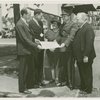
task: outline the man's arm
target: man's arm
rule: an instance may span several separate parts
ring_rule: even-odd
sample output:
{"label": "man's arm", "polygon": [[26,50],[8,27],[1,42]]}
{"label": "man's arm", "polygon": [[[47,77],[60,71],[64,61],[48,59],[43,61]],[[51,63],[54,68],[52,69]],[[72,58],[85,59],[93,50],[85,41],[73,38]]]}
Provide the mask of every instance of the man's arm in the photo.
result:
{"label": "man's arm", "polygon": [[23,43],[28,45],[32,47],[37,47],[37,44],[32,42],[31,40],[27,38],[26,33],[26,31],[24,30],[22,25],[17,25],[16,28],[18,34],[20,38]]}
{"label": "man's arm", "polygon": [[85,35],[86,35],[85,40],[86,38],[86,44],[85,48],[84,57],[87,56],[88,57],[90,53],[94,42],[94,38],[95,36],[94,32],[92,28],[87,28]]}
{"label": "man's arm", "polygon": [[78,29],[78,28],[77,24],[73,24],[73,26],[71,28],[70,33],[68,37],[64,42],[65,46],[68,47],[73,40],[76,33]]}

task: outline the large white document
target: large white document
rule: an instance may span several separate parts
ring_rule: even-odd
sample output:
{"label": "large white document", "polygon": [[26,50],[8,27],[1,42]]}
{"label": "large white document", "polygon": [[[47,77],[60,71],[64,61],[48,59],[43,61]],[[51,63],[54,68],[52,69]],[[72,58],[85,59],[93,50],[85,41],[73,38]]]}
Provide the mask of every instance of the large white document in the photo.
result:
{"label": "large white document", "polygon": [[61,46],[55,41],[51,42],[50,40],[50,42],[46,41],[39,41],[43,49],[51,49],[60,48]]}

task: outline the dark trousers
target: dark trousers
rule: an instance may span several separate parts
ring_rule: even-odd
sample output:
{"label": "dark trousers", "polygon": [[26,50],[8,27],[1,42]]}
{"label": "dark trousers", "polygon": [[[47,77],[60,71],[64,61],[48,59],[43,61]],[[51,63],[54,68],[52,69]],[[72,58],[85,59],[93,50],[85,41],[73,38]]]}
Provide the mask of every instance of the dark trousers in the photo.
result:
{"label": "dark trousers", "polygon": [[61,53],[60,54],[59,67],[60,72],[59,73],[59,81],[62,82],[66,82],[69,87],[70,85],[74,88],[75,77],[75,73],[74,60],[73,56],[71,52],[63,52]]}
{"label": "dark trousers", "polygon": [[44,55],[44,51],[43,50],[39,52],[37,52],[36,62],[35,71],[35,76],[36,80],[35,78],[35,84],[38,84],[42,82],[43,78],[43,65]]}
{"label": "dark trousers", "polygon": [[93,85],[92,87],[93,80],[92,69],[92,65],[93,61],[89,61],[88,63],[78,62],[77,63],[79,70],[80,77],[81,83],[81,88],[80,86],[81,90],[85,91],[89,93],[93,90],[92,89]]}
{"label": "dark trousers", "polygon": [[19,62],[19,73],[18,78],[19,76],[19,82],[18,80],[19,84],[19,92],[22,92],[26,89],[32,88],[34,86],[35,76],[34,69],[35,65],[35,61],[33,60],[34,56],[30,55],[20,55],[22,56],[18,56]]}

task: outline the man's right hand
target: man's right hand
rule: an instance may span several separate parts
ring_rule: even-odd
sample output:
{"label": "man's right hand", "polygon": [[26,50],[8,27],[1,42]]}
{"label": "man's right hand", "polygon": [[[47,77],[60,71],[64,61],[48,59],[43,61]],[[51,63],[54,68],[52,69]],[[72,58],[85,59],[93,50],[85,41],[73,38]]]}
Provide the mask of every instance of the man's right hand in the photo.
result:
{"label": "man's right hand", "polygon": [[52,51],[50,52],[54,52],[55,48],[53,49],[53,48],[48,50]]}
{"label": "man's right hand", "polygon": [[35,43],[38,45],[40,45],[40,40],[39,39],[35,39]]}
{"label": "man's right hand", "polygon": [[60,46],[60,48],[66,47],[65,46],[65,44],[63,42]]}
{"label": "man's right hand", "polygon": [[39,49],[43,49],[41,45],[38,45],[37,48]]}

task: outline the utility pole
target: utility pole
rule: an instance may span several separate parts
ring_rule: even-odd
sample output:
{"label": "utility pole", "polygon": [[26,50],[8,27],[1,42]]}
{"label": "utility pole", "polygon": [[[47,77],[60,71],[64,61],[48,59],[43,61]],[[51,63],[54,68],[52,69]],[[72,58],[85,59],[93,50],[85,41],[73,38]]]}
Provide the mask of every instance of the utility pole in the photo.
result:
{"label": "utility pole", "polygon": [[14,20],[15,26],[17,22],[20,18],[20,5],[18,4],[13,4],[13,8],[14,16]]}
{"label": "utility pole", "polygon": [[[13,8],[14,18],[15,27],[17,22],[20,18],[20,5],[18,4],[13,4]],[[18,38],[16,29],[15,28],[16,38],[16,44],[18,43],[17,40],[18,40],[17,37]],[[17,57],[18,59],[18,56]]]}

